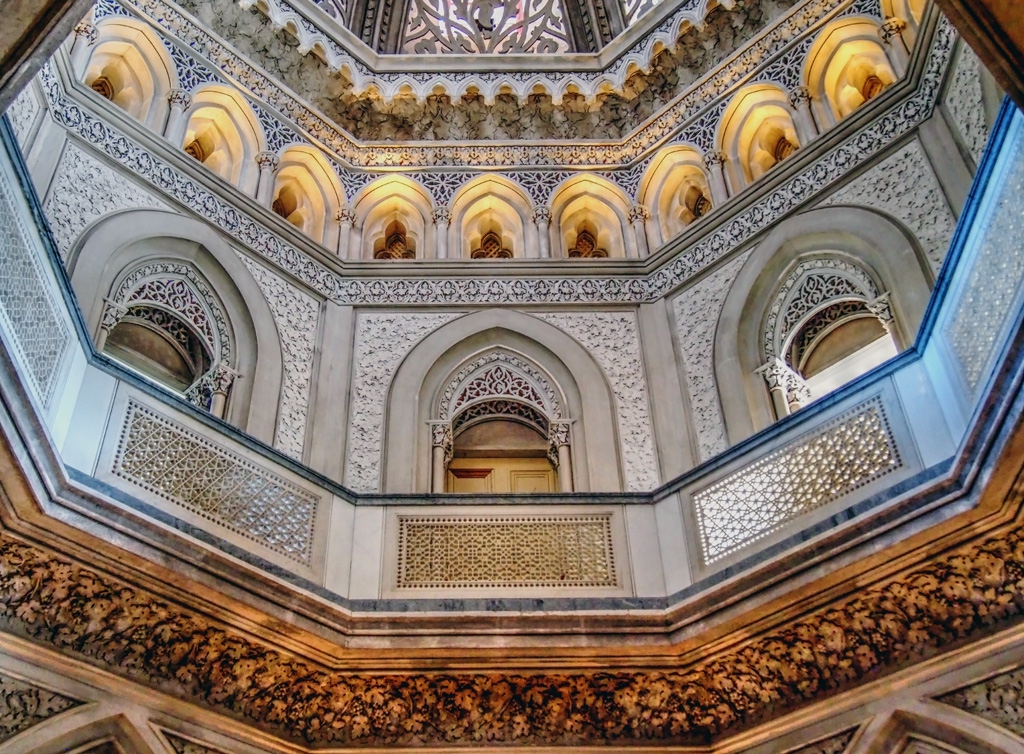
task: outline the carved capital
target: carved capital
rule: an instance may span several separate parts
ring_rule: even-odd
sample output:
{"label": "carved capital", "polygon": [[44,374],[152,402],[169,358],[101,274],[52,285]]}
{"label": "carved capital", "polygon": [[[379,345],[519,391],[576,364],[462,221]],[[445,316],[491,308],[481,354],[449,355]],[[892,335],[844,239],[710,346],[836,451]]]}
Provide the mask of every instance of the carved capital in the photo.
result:
{"label": "carved capital", "polygon": [[109,333],[128,312],[127,308],[122,304],[108,300],[105,300],[103,312],[102,311],[100,326],[103,331]]}
{"label": "carved capital", "polygon": [[904,31],[907,27],[907,23],[904,19],[896,17],[890,17],[879,27],[879,34],[882,40],[887,44],[891,44],[894,38],[901,38]]}
{"label": "carved capital", "polygon": [[891,306],[888,293],[884,293],[873,300],[866,302],[867,309],[878,318],[881,322],[886,331],[891,333],[895,318]]}
{"label": "carved capital", "polygon": [[546,225],[550,223],[551,217],[551,210],[546,206],[538,206],[533,209],[531,217],[533,222],[538,225]]}
{"label": "carved capital", "polygon": [[222,394],[226,396],[234,382],[241,375],[225,363],[221,362],[210,371],[211,387],[213,392]]}
{"label": "carved capital", "polygon": [[335,212],[334,220],[342,224],[351,226],[355,224],[356,216],[354,210],[348,208],[342,207]]}
{"label": "carved capital", "polygon": [[280,161],[279,157],[274,153],[266,151],[261,151],[256,155],[255,159],[261,171],[266,170],[272,171],[277,169]]}
{"label": "carved capital", "polygon": [[435,225],[446,225],[450,223],[451,219],[451,210],[446,206],[434,208],[431,213],[431,219]]}
{"label": "carved capital", "polygon": [[706,166],[710,169],[721,168],[727,160],[727,156],[724,152],[718,151],[712,151],[705,154],[703,158]]}
{"label": "carved capital", "polygon": [[810,401],[811,395],[804,379],[783,360],[776,358],[761,367],[757,370],[765,380],[769,390],[782,392],[789,406],[800,406]]}
{"label": "carved capital", "polygon": [[431,423],[431,438],[433,447],[439,447],[444,449],[444,461],[446,467],[452,459],[453,445],[453,434],[451,422],[444,422],[436,421]]}
{"label": "carved capital", "polygon": [[551,444],[554,448],[564,445],[570,445],[570,422],[557,421],[550,424],[549,437]]}
{"label": "carved capital", "polygon": [[634,205],[629,209],[628,214],[629,221],[633,224],[643,223],[650,219],[651,213],[644,205]]}
{"label": "carved capital", "polygon": [[96,28],[90,21],[83,20],[74,27],[74,34],[76,38],[81,38],[86,44],[90,46],[96,43],[98,36]]}
{"label": "carved capital", "polygon": [[801,109],[810,103],[812,96],[810,89],[805,86],[801,86],[792,90],[789,94],[789,102],[792,107],[797,110]]}
{"label": "carved capital", "polygon": [[170,90],[167,95],[167,99],[172,107],[177,107],[184,111],[190,107],[192,102],[192,96],[188,91],[178,88]]}

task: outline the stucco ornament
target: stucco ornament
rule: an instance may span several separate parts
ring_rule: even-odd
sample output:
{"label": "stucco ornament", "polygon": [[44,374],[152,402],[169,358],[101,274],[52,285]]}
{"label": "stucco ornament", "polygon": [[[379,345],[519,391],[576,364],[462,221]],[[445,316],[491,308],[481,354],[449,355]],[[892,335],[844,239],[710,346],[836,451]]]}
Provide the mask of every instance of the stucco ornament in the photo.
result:
{"label": "stucco ornament", "polygon": [[685,381],[700,460],[704,461],[724,451],[728,446],[724,420],[718,394],[714,362],[714,341],[723,306],[729,290],[750,254],[745,252],[686,289],[672,301],[677,339],[683,364]]}
{"label": "stucco ornament", "polygon": [[986,118],[985,104],[982,92],[982,65],[976,54],[966,43],[961,42],[958,49],[952,81],[946,93],[945,104],[964,143],[970,152],[975,164],[979,166],[989,135],[989,130]]}
{"label": "stucco ornament", "polygon": [[291,457],[301,459],[304,445],[309,405],[314,353],[319,315],[319,303],[311,296],[284,280],[274,272],[240,252],[239,257],[253,276],[267,300],[278,331],[283,355],[283,371],[280,408],[274,446]]}
{"label": "stucco ornament", "polygon": [[933,272],[938,273],[950,244],[956,221],[945,199],[937,178],[917,138],[872,167],[859,177],[839,189],[824,200],[820,206],[849,205],[869,207],[899,220],[912,231],[921,245]]}
{"label": "stucco ornament", "polygon": [[1006,729],[1020,736],[1024,736],[1024,669],[1019,668],[998,675],[938,697],[939,701],[975,715]]}
{"label": "stucco ornament", "polygon": [[20,93],[17,98],[13,101],[5,112],[10,122],[16,138],[23,152],[27,152],[28,138],[40,112],[44,109],[34,84],[29,84]]}
{"label": "stucco ornament", "polygon": [[380,478],[385,401],[392,378],[401,360],[423,337],[459,315],[447,312],[361,313],[357,318],[355,345],[355,370],[349,410],[349,426],[344,484],[356,492],[378,492],[380,485]]}
{"label": "stucco ornament", "polygon": [[60,253],[66,262],[77,238],[92,222],[115,211],[137,208],[170,209],[169,205],[148,190],[125,178],[124,172],[113,169],[70,142],[66,147],[57,168],[44,208]]}
{"label": "stucco ornament", "polygon": [[5,742],[19,733],[63,712],[81,704],[82,702],[0,672],[0,742]]}
{"label": "stucco ornament", "polygon": [[594,358],[606,374],[616,400],[620,448],[627,491],[649,491],[660,485],[660,473],[658,469],[649,404],[645,367],[642,360],[636,312],[617,312],[536,313],[537,317],[561,329],[580,343]]}

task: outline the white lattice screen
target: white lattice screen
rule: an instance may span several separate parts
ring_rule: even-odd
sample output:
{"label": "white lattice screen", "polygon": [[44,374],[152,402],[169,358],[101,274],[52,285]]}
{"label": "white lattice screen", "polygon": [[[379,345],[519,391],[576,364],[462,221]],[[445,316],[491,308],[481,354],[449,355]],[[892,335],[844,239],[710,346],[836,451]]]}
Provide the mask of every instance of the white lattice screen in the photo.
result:
{"label": "white lattice screen", "polygon": [[881,399],[876,397],[850,410],[813,433],[738,471],[692,495],[699,529],[702,561],[708,566],[769,535],[800,516],[819,508],[903,466]]}
{"label": "white lattice screen", "polygon": [[314,531],[319,501],[318,497],[268,470],[260,467],[141,405],[130,400],[112,467],[112,473],[135,484],[164,499],[304,565],[311,565],[313,552]]}
{"label": "white lattice screen", "polygon": [[398,521],[398,563],[396,584],[398,588],[432,589],[499,588],[576,588],[617,587],[618,581],[613,550],[611,514],[567,516],[399,516]]}

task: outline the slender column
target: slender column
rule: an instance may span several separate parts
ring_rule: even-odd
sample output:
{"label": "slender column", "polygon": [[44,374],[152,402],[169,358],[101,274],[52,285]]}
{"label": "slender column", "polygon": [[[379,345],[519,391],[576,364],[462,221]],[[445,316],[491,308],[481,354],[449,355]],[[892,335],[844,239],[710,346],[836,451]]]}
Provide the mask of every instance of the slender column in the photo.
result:
{"label": "slender column", "polygon": [[259,178],[256,195],[257,202],[269,209],[273,204],[274,181],[274,174],[279,164],[279,158],[273,153],[264,151],[257,154],[256,161],[259,167]]}
{"label": "slender column", "polygon": [[877,317],[887,332],[900,347],[901,345],[899,335],[896,329],[895,316],[892,309],[888,293],[883,293],[876,298],[865,303],[870,312]]}
{"label": "slender column", "polygon": [[704,162],[710,174],[710,187],[712,201],[715,207],[722,205],[728,200],[729,194],[724,173],[724,166],[727,156],[723,151],[713,151],[704,155]]}
{"label": "slender column", "polygon": [[818,137],[818,129],[811,111],[811,93],[809,88],[802,86],[790,92],[789,101],[794,113],[794,125],[801,148],[808,145]]}
{"label": "slender column", "polygon": [[451,220],[451,210],[446,206],[442,207],[436,207],[432,212],[431,216],[435,226],[435,248],[436,258],[445,260],[448,256],[448,227]]}
{"label": "slender column", "polygon": [[537,225],[538,239],[538,256],[541,258],[550,258],[551,254],[549,232],[549,227],[551,216],[550,209],[546,206],[538,206],[533,209],[532,216],[533,222]]}
{"label": "slender column", "polygon": [[96,350],[99,352],[103,351],[108,335],[117,324],[127,313],[127,308],[120,304],[109,300],[105,300],[99,329],[96,340]]}
{"label": "slender column", "polygon": [[557,467],[559,492],[566,493],[573,492],[573,481],[570,442],[570,422],[553,422],[550,427],[550,436],[549,441],[550,445],[549,456]]}
{"label": "slender column", "polygon": [[910,52],[904,36],[908,24],[904,19],[896,17],[890,17],[879,27],[879,35],[890,51],[896,74],[901,77],[905,74],[909,66]]}
{"label": "slender column", "polygon": [[350,255],[351,251],[352,229],[355,223],[356,217],[354,211],[348,208],[339,208],[336,213],[335,220],[340,223],[337,251],[339,257],[343,259],[348,259]]}
{"label": "slender column", "polygon": [[170,110],[164,132],[165,138],[178,148],[182,147],[187,127],[186,113],[192,102],[191,94],[183,89],[172,89],[167,96],[170,106]]}
{"label": "slender column", "polygon": [[635,233],[637,249],[637,255],[641,258],[645,258],[649,253],[646,229],[646,221],[651,217],[650,212],[644,205],[635,205],[629,209],[628,217]]}
{"label": "slender column", "polygon": [[225,415],[228,394],[235,380],[240,375],[223,362],[212,369],[211,380],[212,398],[210,411],[215,417],[223,419]]}
{"label": "slender column", "polygon": [[90,55],[90,49],[96,42],[98,37],[96,28],[91,22],[84,20],[74,27],[74,38],[70,54],[71,65],[76,77],[80,78],[84,76]]}
{"label": "slender column", "polygon": [[446,421],[431,421],[432,455],[431,490],[434,494],[443,494],[445,490],[446,474],[447,466],[451,459],[452,455],[453,440],[451,423]]}

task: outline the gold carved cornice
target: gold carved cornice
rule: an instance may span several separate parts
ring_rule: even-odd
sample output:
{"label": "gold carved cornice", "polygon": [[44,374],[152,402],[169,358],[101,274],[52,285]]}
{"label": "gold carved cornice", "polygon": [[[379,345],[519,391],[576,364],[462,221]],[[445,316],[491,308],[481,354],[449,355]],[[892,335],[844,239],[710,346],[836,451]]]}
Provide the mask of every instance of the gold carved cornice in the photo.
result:
{"label": "gold carved cornice", "polygon": [[478,742],[554,745],[648,741],[667,743],[703,743],[766,718],[862,683],[1015,622],[1024,607],[1024,525],[1016,524],[973,543],[938,555],[921,565],[796,619],[787,620],[742,643],[736,643],[695,664],[675,671],[539,672],[357,674],[328,669],[132,585],[5,532],[0,535],[0,620],[6,630],[98,664],[119,674],[311,745],[412,745]]}

